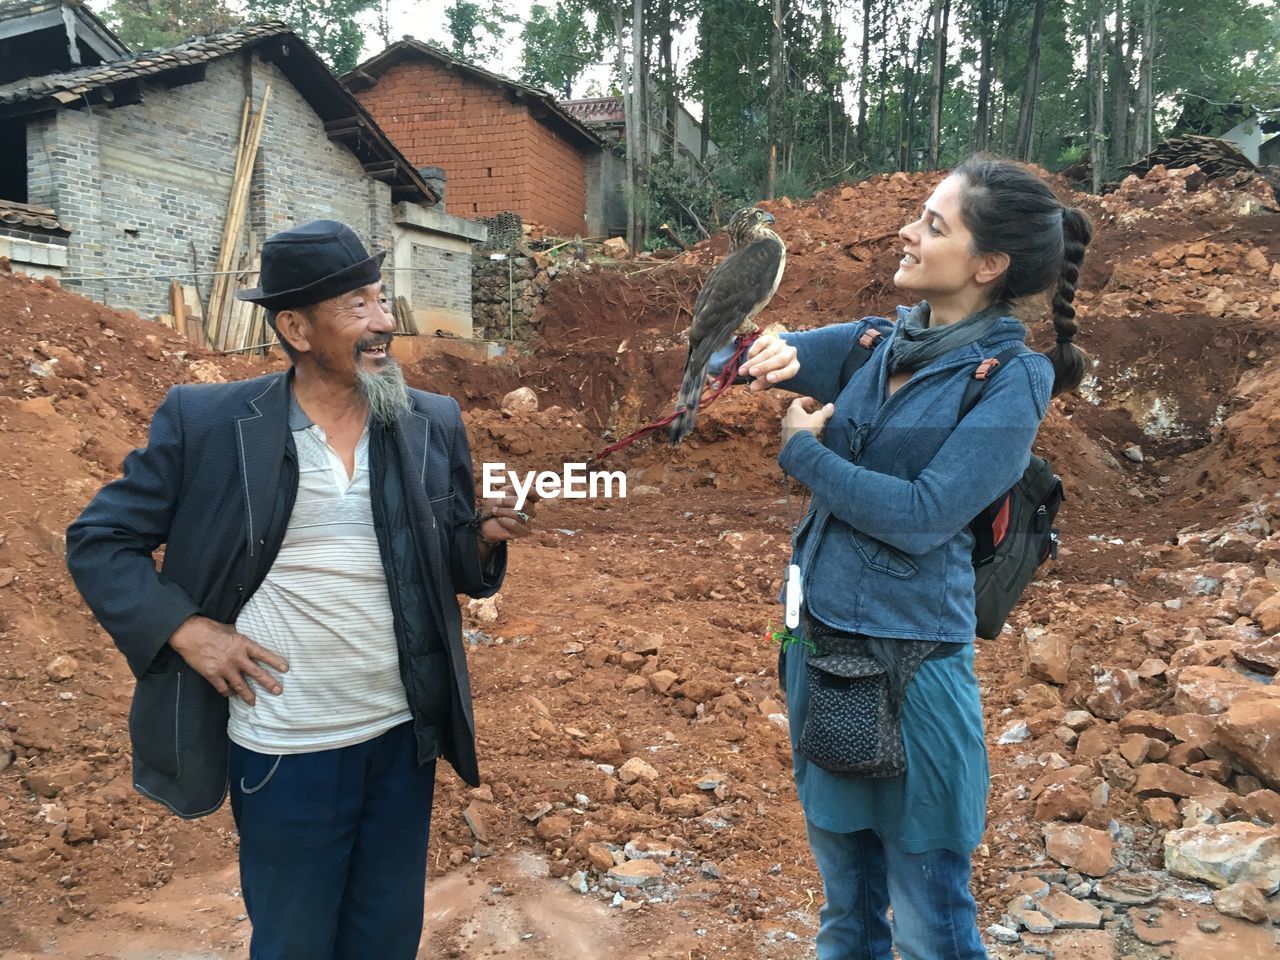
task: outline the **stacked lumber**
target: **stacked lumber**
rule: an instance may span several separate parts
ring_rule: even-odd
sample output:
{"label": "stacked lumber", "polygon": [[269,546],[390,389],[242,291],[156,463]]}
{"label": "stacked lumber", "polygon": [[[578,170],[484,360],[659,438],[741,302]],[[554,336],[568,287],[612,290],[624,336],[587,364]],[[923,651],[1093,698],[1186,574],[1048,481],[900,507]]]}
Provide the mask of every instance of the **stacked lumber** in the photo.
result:
{"label": "stacked lumber", "polygon": [[1195,135],[1188,135],[1167,140],[1159,145],[1143,158],[1125,168],[1141,177],[1158,165],[1171,170],[1195,166],[1210,180],[1241,174],[1252,174],[1257,172],[1256,166],[1233,145],[1221,139]]}
{"label": "stacked lumber", "polygon": [[393,312],[396,322],[395,331],[397,335],[418,335],[419,333],[410,305],[407,299],[403,295],[394,297],[393,306]]}
{"label": "stacked lumber", "polygon": [[[233,270],[243,269],[243,264],[237,266],[240,239],[244,223],[253,169],[265,122],[266,109],[271,95],[271,87],[268,82],[264,90],[261,104],[256,114],[251,115],[252,95],[246,98],[242,114],[237,152],[226,217],[224,222],[216,270],[209,299],[206,326],[209,345],[217,349],[238,349],[249,345],[242,342],[244,325],[252,326],[247,316],[238,315],[233,308],[231,317],[226,316],[232,288]],[[228,335],[230,328],[239,328],[234,339]]]}

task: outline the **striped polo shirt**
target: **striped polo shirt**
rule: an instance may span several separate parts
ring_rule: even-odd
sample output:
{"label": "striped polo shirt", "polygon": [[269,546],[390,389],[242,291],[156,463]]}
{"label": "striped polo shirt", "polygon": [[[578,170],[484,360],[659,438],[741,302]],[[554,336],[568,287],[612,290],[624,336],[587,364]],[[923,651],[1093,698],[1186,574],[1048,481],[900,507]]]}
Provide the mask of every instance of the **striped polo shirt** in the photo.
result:
{"label": "striped polo shirt", "polygon": [[279,697],[254,686],[256,703],[251,707],[238,697],[230,698],[229,738],[243,747],[266,754],[295,754],[342,747],[363,742],[411,718],[399,668],[391,605],[372,516],[367,428],[357,444],[354,475],[349,478],[340,456],[328,444],[324,431],[310,420],[294,398],[289,421],[298,456],[299,477],[296,500],[281,547],[265,579],[241,611],[235,625],[237,631],[285,658],[290,670],[281,675],[264,664],[262,669],[279,680],[284,690]]}

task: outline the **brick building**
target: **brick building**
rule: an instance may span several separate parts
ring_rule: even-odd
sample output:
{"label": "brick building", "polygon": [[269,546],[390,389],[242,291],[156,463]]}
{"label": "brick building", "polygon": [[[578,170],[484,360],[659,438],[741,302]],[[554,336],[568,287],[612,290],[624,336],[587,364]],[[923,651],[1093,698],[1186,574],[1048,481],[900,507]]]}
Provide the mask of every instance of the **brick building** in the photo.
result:
{"label": "brick building", "polygon": [[[174,47],[0,84],[0,141],[18,145],[0,169],[0,230],[30,253],[37,242],[49,247],[27,262],[59,275],[83,295],[148,316],[170,312],[170,278],[200,274],[198,288],[205,294],[218,259],[247,95],[258,109],[268,83],[272,89],[250,183],[240,251],[293,224],[323,217],[347,221],[371,248],[392,250],[383,269],[389,284],[408,297],[420,330],[442,328],[470,336],[471,242],[485,236],[479,225],[444,214],[434,191],[313,52],[283,24],[260,24],[196,40]],[[25,39],[19,34],[0,38],[0,60]],[[72,18],[82,12],[78,4],[65,3]]]}
{"label": "brick building", "polygon": [[346,75],[343,80],[409,160],[420,167],[437,166],[444,170],[449,210],[464,217],[481,218],[512,211],[558,235],[593,234],[601,230],[603,202],[597,182],[588,175],[601,163],[602,141],[556,104],[550,94],[468,64],[416,40],[408,39],[393,44]]}

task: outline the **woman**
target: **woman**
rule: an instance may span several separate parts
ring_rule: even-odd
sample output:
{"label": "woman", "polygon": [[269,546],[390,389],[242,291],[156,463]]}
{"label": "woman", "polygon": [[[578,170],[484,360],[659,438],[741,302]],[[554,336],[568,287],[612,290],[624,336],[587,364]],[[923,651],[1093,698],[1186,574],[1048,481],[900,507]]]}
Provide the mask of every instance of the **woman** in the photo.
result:
{"label": "woman", "polygon": [[[818,960],[890,960],[894,946],[903,960],[968,960],[986,957],[976,926],[976,903],[969,889],[971,853],[982,837],[989,772],[972,645],[975,627],[971,519],[1014,484],[1026,468],[1033,440],[1052,395],[1075,388],[1083,377],[1085,356],[1071,343],[1077,328],[1071,302],[1091,227],[1082,210],[1062,206],[1043,182],[1019,165],[976,157],[962,164],[934,190],[920,217],[899,232],[905,250],[894,279],[899,289],[924,298],[915,308],[899,308],[896,325],[879,317],[755,342],[742,369],[757,390],[780,383],[806,396],[793,402],[783,420],[782,469],[813,491],[812,505],[794,536],[794,561],[800,568],[804,615],[800,631],[805,642],[790,644],[784,662],[798,790],[826,895],[817,940]],[[906,772],[874,779],[833,772],[814,762],[801,740],[822,718],[810,706],[827,690],[814,666],[830,642],[860,642],[888,657],[887,688],[901,680],[900,729]],[[1006,362],[968,415],[960,417],[961,398],[979,363],[1023,342],[1026,329],[1012,315],[1012,304],[1050,289],[1057,345],[1047,355],[1029,351]],[[842,390],[840,367],[852,344],[872,329],[885,338]]]}

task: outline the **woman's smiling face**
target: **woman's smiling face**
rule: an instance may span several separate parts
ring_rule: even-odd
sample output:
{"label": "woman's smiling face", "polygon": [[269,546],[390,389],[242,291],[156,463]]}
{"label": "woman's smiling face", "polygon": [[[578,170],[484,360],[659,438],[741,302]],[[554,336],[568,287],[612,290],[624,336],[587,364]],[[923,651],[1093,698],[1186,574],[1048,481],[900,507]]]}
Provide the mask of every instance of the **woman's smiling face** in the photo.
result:
{"label": "woman's smiling face", "polygon": [[895,286],[931,300],[937,296],[950,297],[967,289],[970,285],[979,286],[977,279],[981,266],[981,258],[973,253],[971,233],[964,224],[960,211],[960,197],[964,184],[957,177],[948,177],[940,183],[926,203],[922,215],[898,231],[905,251],[894,277]]}

